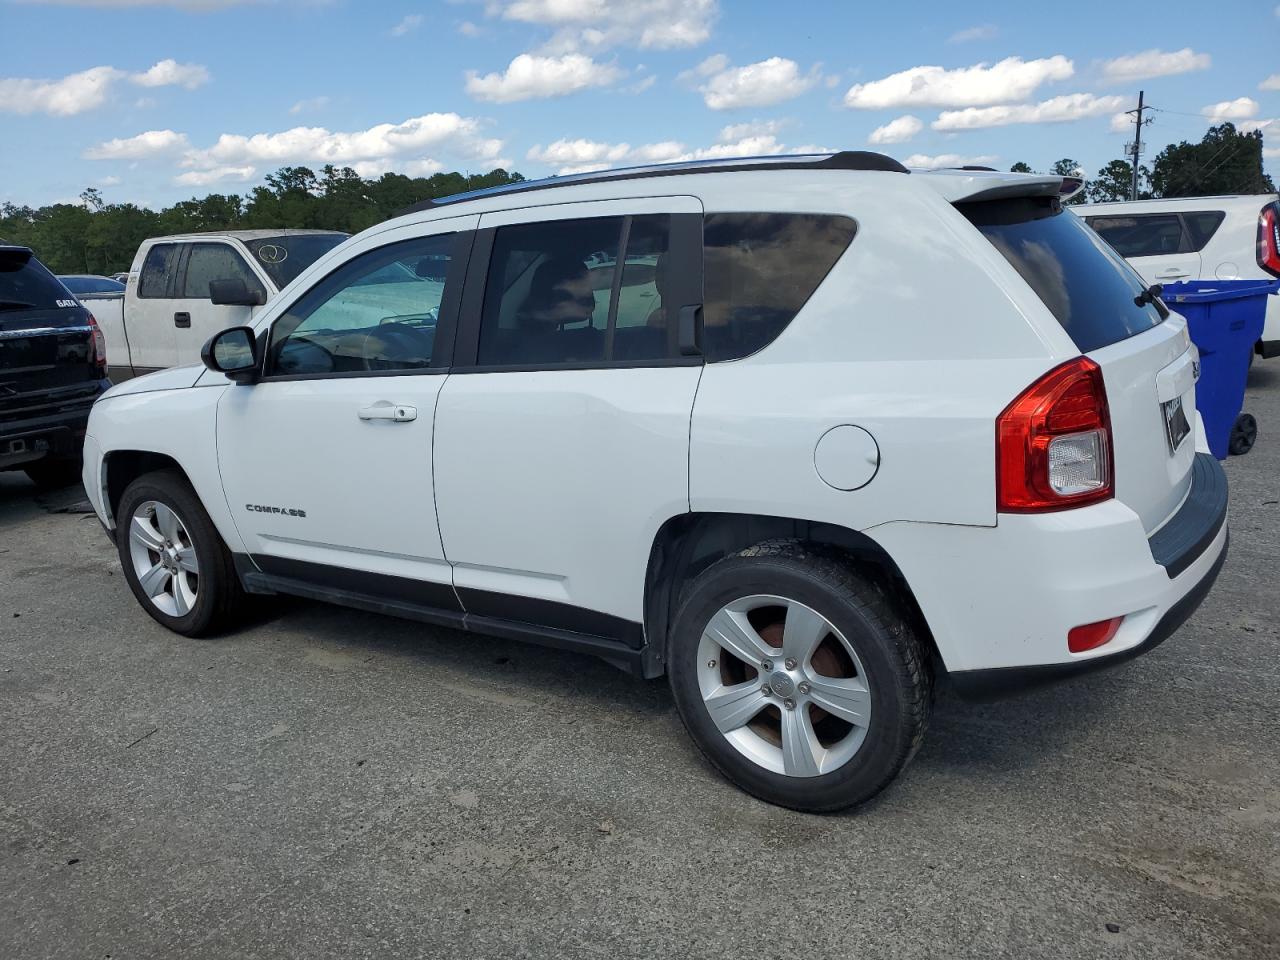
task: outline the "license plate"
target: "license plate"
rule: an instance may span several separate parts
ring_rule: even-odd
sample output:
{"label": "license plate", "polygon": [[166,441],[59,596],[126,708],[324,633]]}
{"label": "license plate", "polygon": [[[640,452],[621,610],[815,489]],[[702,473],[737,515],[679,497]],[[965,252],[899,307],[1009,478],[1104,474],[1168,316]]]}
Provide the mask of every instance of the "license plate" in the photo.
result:
{"label": "license plate", "polygon": [[1166,437],[1171,455],[1176,452],[1180,444],[1190,432],[1190,425],[1183,406],[1183,400],[1180,396],[1161,404],[1165,426]]}

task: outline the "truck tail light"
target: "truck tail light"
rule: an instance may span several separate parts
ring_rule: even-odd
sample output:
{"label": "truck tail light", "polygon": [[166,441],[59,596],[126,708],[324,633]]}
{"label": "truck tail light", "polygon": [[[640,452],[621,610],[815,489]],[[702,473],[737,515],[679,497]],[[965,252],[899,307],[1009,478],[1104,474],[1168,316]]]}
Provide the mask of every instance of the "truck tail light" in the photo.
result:
{"label": "truck tail light", "polygon": [[1099,366],[1083,355],[1051,370],[1016,397],[996,420],[997,506],[1001,512],[1047,512],[1091,504],[1114,496],[1112,437],[1105,387]]}
{"label": "truck tail light", "polygon": [[1123,621],[1124,617],[1116,617],[1111,619],[1074,627],[1068,633],[1068,648],[1070,652],[1077,653],[1084,652],[1104,645],[1113,639]]}
{"label": "truck tail light", "polygon": [[1261,268],[1274,276],[1280,276],[1280,214],[1276,204],[1272,203],[1263,208],[1259,217],[1257,237],[1257,263]]}
{"label": "truck tail light", "polygon": [[96,321],[95,317],[89,312],[88,321],[91,331],[92,353],[90,360],[91,364],[99,368],[105,376],[107,365],[107,353],[105,337]]}

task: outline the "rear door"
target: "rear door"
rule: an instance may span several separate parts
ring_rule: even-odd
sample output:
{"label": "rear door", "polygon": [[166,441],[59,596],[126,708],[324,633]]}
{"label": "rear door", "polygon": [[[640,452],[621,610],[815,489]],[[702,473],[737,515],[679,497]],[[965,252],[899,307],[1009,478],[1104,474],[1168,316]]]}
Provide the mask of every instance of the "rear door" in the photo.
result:
{"label": "rear door", "polygon": [[1190,485],[1196,433],[1180,429],[1179,411],[1189,426],[1194,424],[1194,357],[1184,321],[1177,317],[1165,322],[1155,304],[1135,302],[1145,284],[1109,244],[1051,198],[1019,198],[957,205],[1025,280],[1079,348],[1102,367],[1113,433],[1116,498],[1136,512],[1149,534],[1176,510]]}
{"label": "rear door", "polygon": [[259,294],[259,303],[266,303],[268,287],[265,277],[250,265],[237,247],[227,241],[202,241],[184,244],[184,251],[171,308],[175,355],[172,365],[183,365],[200,362],[200,349],[212,335],[233,326],[249,325],[256,309],[248,306],[212,304],[209,287],[212,281],[238,279],[243,281],[250,292]]}
{"label": "rear door", "polygon": [[1127,259],[1147,283],[1166,283],[1198,279],[1201,275],[1201,259],[1198,250],[1203,244],[1196,245],[1188,234],[1181,217],[1176,213],[1145,213],[1137,214],[1090,216],[1088,222],[1121,256]]}
{"label": "rear door", "polygon": [[663,520],[688,510],[690,421],[702,358],[681,356],[676,337],[682,308],[688,318],[701,302],[701,202],[690,196],[555,205],[482,216],[468,281],[454,370],[442,390],[437,417],[435,472],[440,529],[459,597],[469,614],[527,622],[641,645],[645,572],[650,545]]}

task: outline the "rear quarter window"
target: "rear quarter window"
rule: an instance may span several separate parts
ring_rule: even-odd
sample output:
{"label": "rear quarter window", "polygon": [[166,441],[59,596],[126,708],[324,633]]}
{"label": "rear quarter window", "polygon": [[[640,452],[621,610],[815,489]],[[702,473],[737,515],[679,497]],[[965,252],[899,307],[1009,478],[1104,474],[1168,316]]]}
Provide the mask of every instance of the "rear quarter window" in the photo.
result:
{"label": "rear quarter window", "polygon": [[1113,344],[1159,325],[1163,321],[1155,305],[1134,302],[1145,286],[1131,266],[1081,219],[1061,206],[1056,197],[1010,199],[957,204],[957,208],[990,241],[1036,293],[1081,351],[1086,353]]}
{"label": "rear quarter window", "polygon": [[704,219],[704,278],[703,353],[708,361],[734,360],[757,352],[778,337],[816,290],[853,239],[857,227],[852,219],[839,215],[762,213],[711,213]]}
{"label": "rear quarter window", "polygon": [[78,306],[76,300],[57,278],[33,256],[28,255],[25,251],[9,253],[0,251],[0,317],[5,313],[29,309],[58,309]]}

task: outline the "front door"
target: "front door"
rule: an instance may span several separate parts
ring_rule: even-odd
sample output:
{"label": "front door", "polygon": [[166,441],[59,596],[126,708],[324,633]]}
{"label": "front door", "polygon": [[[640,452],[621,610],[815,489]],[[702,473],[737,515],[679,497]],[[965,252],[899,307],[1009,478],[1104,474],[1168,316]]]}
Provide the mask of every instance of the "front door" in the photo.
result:
{"label": "front door", "polygon": [[268,288],[262,276],[250,266],[237,248],[225,241],[210,241],[186,244],[186,253],[172,304],[171,319],[175,341],[175,355],[171,365],[185,365],[199,362],[201,348],[211,336],[229,327],[249,325],[256,308],[240,305],[213,304],[210,295],[210,282],[217,280],[241,279],[250,293],[258,293],[261,303],[266,301]]}
{"label": "front door", "polygon": [[458,596],[469,615],[517,620],[641,645],[645,571],[653,538],[665,519],[688,511],[688,432],[702,358],[680,355],[678,321],[701,302],[701,202],[691,197],[669,197],[559,205],[482,216],[469,275],[454,371],[441,391],[436,430],[436,492],[444,549],[452,565]]}
{"label": "front door", "polygon": [[448,371],[456,307],[476,216],[396,229],[366,239],[365,248],[286,307],[268,312],[264,374],[260,383],[228,389],[220,401],[217,430],[219,463],[227,498],[248,551],[262,571],[372,598],[450,609],[458,608],[438,530],[433,495],[433,424],[438,396]]}

